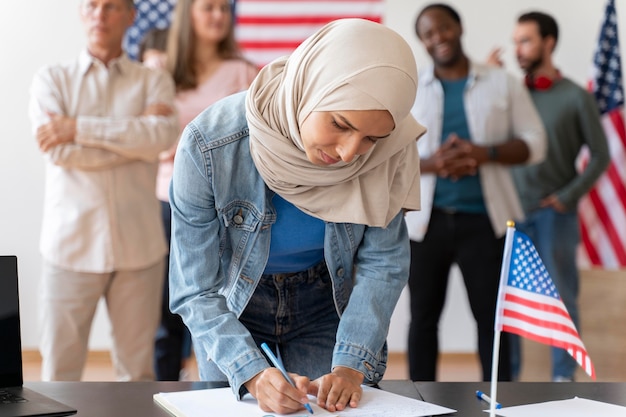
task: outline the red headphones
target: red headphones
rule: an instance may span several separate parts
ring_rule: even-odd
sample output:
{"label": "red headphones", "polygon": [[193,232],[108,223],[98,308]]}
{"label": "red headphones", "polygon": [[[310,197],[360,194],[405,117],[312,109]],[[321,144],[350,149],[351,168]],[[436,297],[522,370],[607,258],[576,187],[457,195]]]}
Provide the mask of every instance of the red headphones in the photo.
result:
{"label": "red headphones", "polygon": [[548,78],[550,77],[540,75],[536,77],[531,74],[527,74],[525,78],[525,83],[527,87],[531,90],[543,91],[548,90],[553,86],[554,82],[560,80],[562,77],[558,70],[555,78]]}

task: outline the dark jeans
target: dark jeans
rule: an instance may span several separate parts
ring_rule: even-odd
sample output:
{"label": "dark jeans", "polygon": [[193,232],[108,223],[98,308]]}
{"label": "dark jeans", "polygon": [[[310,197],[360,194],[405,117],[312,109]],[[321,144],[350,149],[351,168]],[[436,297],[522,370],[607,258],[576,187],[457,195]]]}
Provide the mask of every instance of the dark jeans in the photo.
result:
{"label": "dark jeans", "polygon": [[[449,272],[453,264],[457,263],[462,273],[472,313],[477,324],[478,340],[478,350],[482,368],[482,377],[485,382],[491,379],[495,311],[504,243],[504,237],[496,239],[488,216],[483,214],[451,213],[433,209],[427,233],[422,243],[411,241],[411,264],[409,282],[411,305],[411,318],[408,347],[410,379],[417,381],[435,381],[439,349],[438,336],[438,327],[446,296]],[[506,381],[511,379],[510,370],[508,337],[506,333],[501,333],[501,340],[498,373],[499,380]]]}
{"label": "dark jeans", "polygon": [[[331,371],[332,359],[339,319],[333,300],[332,283],[325,262],[321,263],[307,270],[296,273],[263,275],[251,299],[239,319],[250,332],[258,346],[265,341],[280,358],[288,371],[307,376],[311,379],[315,379]],[[212,362],[212,367],[208,374],[203,376],[204,380],[221,381],[227,379]]]}
{"label": "dark jeans", "polygon": [[[191,337],[189,331],[183,322],[180,316],[171,312],[169,308],[169,253],[166,257],[165,268],[164,272],[165,276],[163,290],[161,313],[161,318],[155,340],[154,367],[157,381],[178,381],[180,375],[182,360],[189,357],[191,353]],[[171,211],[169,203],[165,202],[161,202],[163,224],[168,245],[169,246],[171,239]]]}

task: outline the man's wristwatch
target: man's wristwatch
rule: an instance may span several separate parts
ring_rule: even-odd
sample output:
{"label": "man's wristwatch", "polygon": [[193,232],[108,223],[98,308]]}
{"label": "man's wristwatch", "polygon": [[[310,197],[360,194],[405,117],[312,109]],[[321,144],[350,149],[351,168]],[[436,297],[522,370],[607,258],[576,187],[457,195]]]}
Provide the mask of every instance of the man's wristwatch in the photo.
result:
{"label": "man's wristwatch", "polygon": [[488,157],[489,161],[496,161],[498,156],[498,152],[496,146],[493,145],[488,147]]}

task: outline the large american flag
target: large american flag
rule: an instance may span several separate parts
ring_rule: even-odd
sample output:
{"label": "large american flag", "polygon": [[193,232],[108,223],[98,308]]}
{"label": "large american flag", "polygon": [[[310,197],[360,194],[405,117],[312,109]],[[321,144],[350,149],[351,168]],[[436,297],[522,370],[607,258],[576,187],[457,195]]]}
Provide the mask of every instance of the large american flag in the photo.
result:
{"label": "large american flag", "polygon": [[621,61],[618,38],[616,13],[614,0],[608,0],[596,52],[594,56],[592,74],[588,89],[595,95],[602,118],[602,123],[608,139],[611,157],[611,162],[608,168],[588,194],[581,201],[579,207],[579,215],[581,235],[581,245],[579,249],[579,267],[601,267],[609,269],[626,268],[626,202],[626,133],[623,114],[624,106],[624,93],[622,83]]}
{"label": "large american flag", "polygon": [[259,66],[263,66],[274,59],[289,54],[305,39],[328,22],[341,18],[356,17],[381,22],[384,9],[384,0],[236,0],[236,36],[247,58]]}
{"label": "large american flag", "polygon": [[507,243],[504,255],[502,276],[506,278],[501,281],[496,317],[495,332],[505,331],[516,334],[538,342],[567,350],[591,378],[595,380],[595,372],[594,367],[576,328],[555,286],[529,237],[509,226],[507,233]]}
{"label": "large american flag", "polygon": [[[278,57],[290,54],[301,42],[328,22],[341,18],[356,17],[381,22],[384,11],[384,0],[232,0],[231,3],[235,12],[236,26],[236,37],[241,46],[245,56],[260,67]],[[137,15],[133,26],[128,30],[125,40],[125,49],[131,58],[137,59],[139,45],[146,32],[153,28],[163,29],[169,27],[172,10],[177,0],[135,0]]]}

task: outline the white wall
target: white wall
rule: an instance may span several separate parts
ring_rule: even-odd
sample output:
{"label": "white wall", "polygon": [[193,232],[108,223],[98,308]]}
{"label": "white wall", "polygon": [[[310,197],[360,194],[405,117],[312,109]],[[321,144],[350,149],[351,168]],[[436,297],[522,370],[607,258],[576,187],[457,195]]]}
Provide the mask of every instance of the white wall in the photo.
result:
{"label": "white wall", "polygon": [[[514,24],[518,15],[531,10],[545,11],[557,19],[560,31],[559,42],[554,56],[555,62],[565,76],[585,85],[589,73],[606,2],[598,0],[589,2],[565,0],[443,0],[458,11],[462,19],[464,30],[463,42],[465,51],[473,60],[484,60],[493,47],[504,48],[503,60],[507,69],[521,78],[522,74],[517,67],[511,37]],[[459,269],[455,267],[451,274],[451,283],[440,327],[440,347],[443,352],[475,352],[476,340],[473,321]],[[387,0],[386,23],[406,38],[412,46],[419,68],[431,62],[414,33],[414,22],[417,15],[424,6],[439,1],[411,0]],[[391,351],[406,351],[407,327],[410,319],[408,291],[406,289],[394,313],[388,341]],[[623,35],[626,27],[626,0],[615,0],[618,16],[618,25]],[[621,51],[623,57],[626,38],[622,37]]]}
{"label": "white wall", "polygon": [[[0,1],[0,34],[3,62],[0,68],[0,181],[1,210],[0,221],[0,254],[16,254],[19,258],[23,343],[25,349],[34,349],[37,345],[37,294],[41,260],[38,250],[38,238],[41,222],[44,173],[42,159],[31,134],[27,111],[29,86],[34,72],[43,65],[73,58],[85,42],[78,18],[78,0]],[[586,81],[605,3],[604,1],[536,0],[452,0],[448,2],[461,13],[465,28],[464,43],[468,55],[479,60],[484,59],[493,46],[505,46],[505,60],[507,67],[519,75],[512,52],[510,37],[515,18],[519,13],[535,8],[552,13],[559,21],[562,33],[555,60],[564,74],[581,83]],[[453,283],[444,315],[441,346],[445,351],[473,351],[475,340],[463,289],[457,274],[453,274]],[[414,19],[419,9],[430,2],[419,0],[387,0],[386,23],[402,34],[412,44],[419,67],[430,61],[413,34]],[[405,293],[394,315],[389,342],[391,351],[405,351],[408,299]],[[92,349],[107,349],[110,345],[108,323],[100,310],[92,332],[91,345]],[[626,0],[616,0],[618,11],[626,10]],[[622,29],[626,27],[622,12],[619,24]]]}

